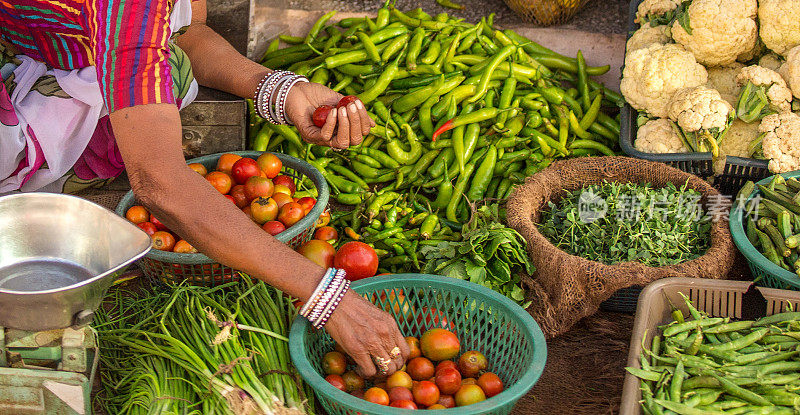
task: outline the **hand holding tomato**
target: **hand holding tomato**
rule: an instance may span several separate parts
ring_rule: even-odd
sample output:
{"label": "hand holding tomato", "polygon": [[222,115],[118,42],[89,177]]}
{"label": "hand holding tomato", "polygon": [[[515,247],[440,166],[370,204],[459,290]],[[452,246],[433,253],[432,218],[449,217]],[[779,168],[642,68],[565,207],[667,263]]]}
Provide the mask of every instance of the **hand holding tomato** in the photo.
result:
{"label": "hand holding tomato", "polygon": [[398,346],[402,354],[389,363],[388,372],[384,375],[390,375],[402,367],[409,353],[409,348],[397,325],[395,319],[389,314],[379,309],[351,290],[346,294],[326,325],[326,329],[333,338],[358,365],[357,371],[362,377],[370,378],[377,374],[377,369],[373,361],[373,357],[381,357],[389,360],[391,350]]}

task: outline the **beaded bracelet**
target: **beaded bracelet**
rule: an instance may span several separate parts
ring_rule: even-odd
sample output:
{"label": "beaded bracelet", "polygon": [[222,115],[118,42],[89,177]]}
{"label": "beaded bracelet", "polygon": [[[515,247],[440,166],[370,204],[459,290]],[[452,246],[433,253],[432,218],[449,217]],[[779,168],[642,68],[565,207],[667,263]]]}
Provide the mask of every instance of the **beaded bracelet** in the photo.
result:
{"label": "beaded bracelet", "polygon": [[283,76],[291,73],[287,71],[273,71],[273,72],[264,77],[257,88],[254,100],[254,107],[259,116],[266,119],[269,123],[278,124],[277,120],[271,114],[269,108],[271,95],[278,85],[279,79]]}
{"label": "beaded bracelet", "polygon": [[338,289],[345,283],[345,279],[337,273],[337,274],[328,286],[319,301],[315,305],[313,309],[306,318],[313,323],[322,315],[324,310],[333,299]]}
{"label": "beaded bracelet", "polygon": [[288,71],[274,71],[262,78],[257,87],[254,96],[254,107],[257,114],[272,124],[292,125],[287,116],[285,106],[288,95],[292,87],[299,82],[308,82],[307,78]]}
{"label": "beaded bracelet", "polygon": [[309,82],[307,78],[295,74],[294,76],[284,81],[279,90],[276,99],[276,104],[274,107],[278,109],[279,113],[278,112],[279,120],[284,124],[293,125],[288,118],[286,112],[285,107],[289,92],[293,86],[299,82]]}
{"label": "beaded bracelet", "polygon": [[313,326],[317,329],[322,328],[327,322],[332,314],[338,306],[340,302],[343,298],[346,293],[349,289],[350,281],[344,279],[344,284],[337,291],[335,295],[333,300],[327,305],[325,310],[319,318],[313,322]]}
{"label": "beaded bracelet", "polygon": [[318,302],[320,298],[327,288],[333,279],[336,274],[336,269],[332,268],[328,268],[317,286],[307,302],[303,306],[299,312],[300,315],[307,317],[310,312]]}

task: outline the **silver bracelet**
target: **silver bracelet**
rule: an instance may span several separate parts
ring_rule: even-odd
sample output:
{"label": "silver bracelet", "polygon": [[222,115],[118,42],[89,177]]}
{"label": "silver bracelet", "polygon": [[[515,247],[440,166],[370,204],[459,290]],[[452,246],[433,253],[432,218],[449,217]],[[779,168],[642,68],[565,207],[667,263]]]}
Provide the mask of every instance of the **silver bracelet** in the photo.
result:
{"label": "silver bracelet", "polygon": [[276,99],[275,106],[278,117],[275,118],[287,125],[293,125],[287,116],[285,107],[289,92],[293,86],[299,82],[309,82],[308,78],[294,74],[294,77],[288,79],[283,82],[280,87]]}
{"label": "silver bracelet", "polygon": [[332,314],[336,309],[343,298],[349,289],[350,281],[345,280],[345,282],[333,298],[335,298],[328,305],[323,315],[314,322],[313,325],[315,329],[319,329],[323,327],[327,322]]}
{"label": "silver bracelet", "polygon": [[335,292],[344,284],[345,280],[337,275],[329,285],[318,302],[315,305],[311,313],[307,317],[308,320],[312,322],[316,321],[322,314],[324,310],[327,306],[333,299]]}
{"label": "silver bracelet", "polygon": [[315,306],[335,275],[337,270],[334,268],[328,268],[307,302],[300,308],[299,314],[306,317],[311,310]]}
{"label": "silver bracelet", "polygon": [[259,84],[254,97],[254,108],[259,116],[274,124],[278,123],[276,119],[270,115],[269,107],[270,103],[269,99],[277,87],[279,79],[283,76],[292,73],[287,71],[274,71],[265,76]]}
{"label": "silver bracelet", "polygon": [[277,124],[287,125],[285,119],[282,113],[284,108],[279,103],[280,93],[286,83],[298,75],[290,73],[284,75],[277,81],[276,86],[271,92],[271,94],[268,99],[270,103],[269,109],[270,113],[275,120]]}

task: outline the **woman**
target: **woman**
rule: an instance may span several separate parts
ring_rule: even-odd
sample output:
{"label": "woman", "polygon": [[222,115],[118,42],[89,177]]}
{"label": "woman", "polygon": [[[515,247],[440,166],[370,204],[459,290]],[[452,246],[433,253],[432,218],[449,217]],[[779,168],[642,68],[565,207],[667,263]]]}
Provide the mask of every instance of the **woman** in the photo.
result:
{"label": "woman", "polygon": [[[324,325],[324,314],[333,312],[325,328],[358,364],[361,375],[389,374],[402,367],[409,350],[393,318],[348,289],[340,273],[327,272],[266,233],[185,164],[181,144],[181,126],[178,111],[196,96],[197,83],[248,98],[263,98],[265,80],[271,71],[241,56],[225,40],[206,25],[206,0],[12,0],[0,3],[0,33],[2,40],[0,99],[0,194],[16,191],[70,192],[112,179],[125,169],[138,200],[173,230],[211,258],[253,275],[310,305],[304,314]],[[314,127],[311,118],[314,109],[321,104],[336,104],[341,96],[323,86],[298,80],[280,99],[280,91],[265,89],[272,94],[263,100],[297,127],[305,141],[341,149],[360,143],[373,124],[360,100],[331,114],[323,128]]]}

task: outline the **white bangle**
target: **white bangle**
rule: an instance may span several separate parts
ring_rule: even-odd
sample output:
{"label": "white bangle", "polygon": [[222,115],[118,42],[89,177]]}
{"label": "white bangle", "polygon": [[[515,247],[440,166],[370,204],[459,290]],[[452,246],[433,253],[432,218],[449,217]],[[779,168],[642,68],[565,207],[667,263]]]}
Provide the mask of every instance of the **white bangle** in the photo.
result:
{"label": "white bangle", "polygon": [[303,306],[299,312],[300,315],[306,317],[311,310],[317,303],[322,294],[328,286],[336,273],[336,269],[332,268],[328,268],[307,302]]}

